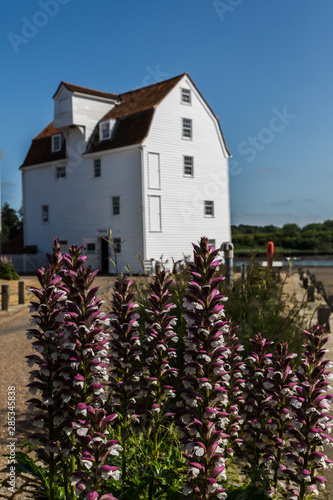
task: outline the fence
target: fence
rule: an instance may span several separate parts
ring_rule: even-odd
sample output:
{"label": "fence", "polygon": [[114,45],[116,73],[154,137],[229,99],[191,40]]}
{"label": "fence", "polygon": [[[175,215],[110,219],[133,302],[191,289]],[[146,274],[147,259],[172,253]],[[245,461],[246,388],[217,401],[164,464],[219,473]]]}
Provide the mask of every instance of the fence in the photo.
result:
{"label": "fence", "polygon": [[8,261],[11,262],[17,272],[25,274],[30,273],[34,273],[36,269],[41,267],[43,265],[47,265],[48,261],[45,254],[14,254],[12,255],[7,255],[5,256]]}

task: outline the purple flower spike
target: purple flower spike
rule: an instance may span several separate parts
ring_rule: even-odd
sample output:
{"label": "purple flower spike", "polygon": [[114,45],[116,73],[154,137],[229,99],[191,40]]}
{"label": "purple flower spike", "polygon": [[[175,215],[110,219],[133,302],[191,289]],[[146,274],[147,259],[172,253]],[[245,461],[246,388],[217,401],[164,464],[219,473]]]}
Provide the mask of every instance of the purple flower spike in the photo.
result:
{"label": "purple flower spike", "polygon": [[183,436],[181,440],[184,456],[190,464],[183,492],[193,498],[214,499],[227,497],[221,483],[226,480],[224,451],[228,443],[229,435],[225,431],[229,421],[229,412],[226,412],[229,394],[228,387],[230,366],[227,359],[230,352],[226,344],[225,335],[230,327],[224,319],[224,298],[215,287],[222,278],[214,278],[216,263],[215,259],[218,251],[208,247],[206,238],[202,238],[199,245],[194,245],[194,264],[189,268],[192,276],[184,302],[185,312],[184,317],[187,322],[187,330],[184,340],[186,348],[184,355],[185,364],[184,369],[185,375],[182,379],[184,388],[181,395],[183,401],[180,406],[180,419],[179,428]]}
{"label": "purple flower spike", "polygon": [[172,280],[165,271],[161,271],[154,276],[154,282],[150,284],[153,293],[149,297],[150,306],[146,310],[148,317],[145,324],[145,329],[143,337],[143,348],[145,353],[144,360],[144,372],[146,375],[144,381],[146,386],[141,389],[147,393],[148,399],[147,404],[150,414],[149,424],[153,427],[150,436],[153,443],[153,460],[158,459],[159,451],[159,446],[162,439],[161,428],[161,422],[174,415],[168,411],[171,401],[176,395],[175,391],[172,384],[171,376],[179,370],[169,366],[176,354],[176,350],[173,346],[178,341],[178,337],[174,330],[176,320],[175,316],[171,315],[171,311],[176,307],[170,300],[171,294],[169,290]]}

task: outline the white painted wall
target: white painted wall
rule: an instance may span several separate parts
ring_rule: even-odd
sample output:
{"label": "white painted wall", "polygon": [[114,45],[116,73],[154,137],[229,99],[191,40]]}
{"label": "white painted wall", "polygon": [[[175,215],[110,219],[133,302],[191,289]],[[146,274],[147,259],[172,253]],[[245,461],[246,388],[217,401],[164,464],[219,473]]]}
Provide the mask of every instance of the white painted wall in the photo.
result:
{"label": "white painted wall", "polygon": [[[216,240],[216,247],[231,239],[230,226],[229,190],[228,173],[228,157],[223,144],[216,120],[187,77],[184,77],[156,109],[149,135],[144,144],[144,192],[145,204],[149,207],[149,196],[161,195],[161,232],[150,231],[151,224],[149,210],[146,210],[145,224],[146,228],[146,258],[159,259],[161,255],[171,263],[172,256],[175,260],[183,259],[183,253],[192,256],[192,242],[197,242],[202,235]],[[148,165],[149,153],[160,153],[160,190],[150,188]],[[194,177],[185,177],[183,173],[183,155],[194,156]],[[182,118],[192,119],[193,129],[193,140],[182,139]],[[204,200],[214,200],[215,218],[204,217]],[[181,87],[191,89],[192,105],[181,104]]]}
{"label": "white painted wall", "polygon": [[[39,167],[29,167],[23,171],[23,186],[25,213],[24,220],[25,245],[38,245],[38,253],[50,252],[54,237],[79,245],[89,242],[96,242],[96,254],[88,253],[88,261],[96,268],[100,268],[100,231],[112,229],[114,237],[119,237],[124,241],[121,254],[118,258],[119,271],[124,271],[125,266],[129,264],[133,272],[141,272],[141,266],[136,256],[139,250],[143,254],[140,154],[139,148],[101,156],[102,174],[100,178],[94,178],[93,158],[84,158],[79,162],[67,164],[67,179],[56,179],[56,166],[61,163]],[[80,140],[79,129],[70,129],[69,147],[75,150]],[[119,216],[112,216],[112,196],[120,196],[121,212]],[[42,223],[42,205],[49,205],[49,223]],[[113,272],[112,264],[108,269]]]}
{"label": "white painted wall", "polygon": [[109,99],[105,99],[93,96],[70,92],[66,87],[62,86],[55,98],[54,109],[54,128],[60,128],[67,127],[74,125],[85,127],[85,140],[88,141],[91,135],[91,134],[99,120],[115,106],[114,102]]}

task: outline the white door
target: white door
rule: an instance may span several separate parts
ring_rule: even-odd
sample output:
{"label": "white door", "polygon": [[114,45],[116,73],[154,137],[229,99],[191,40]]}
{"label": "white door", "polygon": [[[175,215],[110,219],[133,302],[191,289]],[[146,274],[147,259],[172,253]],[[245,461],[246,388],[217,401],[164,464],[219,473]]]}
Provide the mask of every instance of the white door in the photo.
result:
{"label": "white door", "polygon": [[149,202],[150,224],[150,231],[154,232],[158,232],[161,231],[161,197],[159,196],[150,196],[149,198]]}
{"label": "white door", "polygon": [[159,158],[159,154],[155,153],[148,153],[148,170],[149,188],[154,189],[160,189],[160,171]]}

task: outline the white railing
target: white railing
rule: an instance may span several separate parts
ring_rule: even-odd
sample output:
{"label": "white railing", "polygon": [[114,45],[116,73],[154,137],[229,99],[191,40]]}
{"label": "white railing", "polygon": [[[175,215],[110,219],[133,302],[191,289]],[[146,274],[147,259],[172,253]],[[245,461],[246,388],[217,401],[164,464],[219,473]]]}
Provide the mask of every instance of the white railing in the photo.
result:
{"label": "white railing", "polygon": [[3,256],[10,262],[11,262],[15,269],[19,273],[34,273],[36,269],[41,267],[43,265],[47,265],[48,261],[45,254],[13,254]]}

